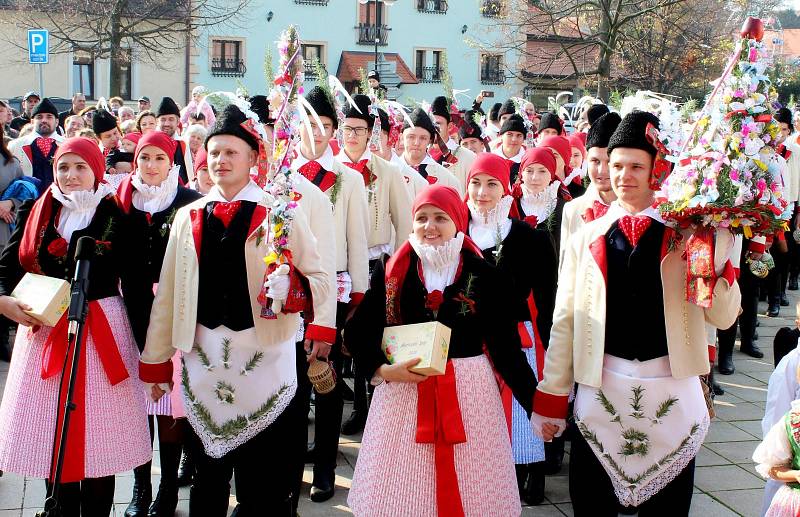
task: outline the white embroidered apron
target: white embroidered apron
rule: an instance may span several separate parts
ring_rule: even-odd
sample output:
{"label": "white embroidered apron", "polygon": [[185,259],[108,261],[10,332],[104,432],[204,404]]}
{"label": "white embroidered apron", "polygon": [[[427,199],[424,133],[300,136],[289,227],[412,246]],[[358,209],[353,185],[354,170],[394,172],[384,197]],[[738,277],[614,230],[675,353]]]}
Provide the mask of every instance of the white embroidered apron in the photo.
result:
{"label": "white embroidered apron", "polygon": [[625,360],[605,354],[601,389],[580,385],[575,399],[574,412],[577,426],[610,477],[618,500],[625,506],[638,506],[657,493],[676,477],[697,454],[708,430],[710,420],[699,378],[678,379],[672,378],[668,356],[642,362]]}
{"label": "white embroidered apron", "polygon": [[255,328],[236,332],[222,326],[212,330],[197,324],[194,348],[191,352],[183,354],[182,382],[184,403],[187,417],[203,444],[206,454],[218,459],[257,435],[275,421],[293,399],[297,386],[296,353],[294,335],[284,343],[267,346],[258,345]]}

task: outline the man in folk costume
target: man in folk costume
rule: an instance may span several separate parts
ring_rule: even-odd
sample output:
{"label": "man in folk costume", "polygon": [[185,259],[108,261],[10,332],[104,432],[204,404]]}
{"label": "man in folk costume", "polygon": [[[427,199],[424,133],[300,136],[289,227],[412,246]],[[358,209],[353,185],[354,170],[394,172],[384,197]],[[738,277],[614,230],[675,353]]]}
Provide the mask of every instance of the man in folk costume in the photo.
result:
{"label": "man in folk costume", "polygon": [[[347,106],[344,115],[344,147],[337,157],[343,164],[359,172],[363,178],[368,198],[368,237],[370,272],[384,255],[391,256],[407,239],[412,230],[411,199],[406,181],[400,167],[386,161],[369,150],[369,142],[373,129],[373,125],[382,121],[370,115],[370,98],[364,95],[355,95],[354,99],[356,106]],[[356,370],[354,378],[354,399],[353,410],[350,416],[342,425],[342,433],[349,435],[357,434],[363,429],[367,415],[367,379]],[[419,175],[411,170],[411,174]]]}
{"label": "man in folk costume", "polygon": [[459,146],[457,142],[450,136],[455,127],[451,120],[450,103],[446,97],[440,96],[434,99],[431,105],[432,118],[437,131],[437,135],[430,146],[429,154],[437,163],[447,168],[462,184],[466,185],[466,178],[470,168],[476,157],[475,153],[465,148]]}
{"label": "man in folk costume", "polygon": [[588,132],[586,145],[587,149],[588,174],[591,181],[585,194],[565,204],[562,214],[561,233],[561,252],[560,263],[563,262],[563,256],[570,237],[586,224],[605,215],[611,203],[617,198],[611,186],[609,165],[608,144],[612,135],[621,121],[621,117],[616,113],[607,113],[593,123]]}
{"label": "man in folk costume", "polygon": [[475,116],[480,114],[474,111],[467,111],[464,116],[465,120],[464,124],[459,129],[459,135],[460,145],[470,150],[475,154],[488,151],[485,141],[485,132],[481,126],[475,121]]}
{"label": "man in folk costume", "polygon": [[[298,155],[291,167],[319,188],[329,199],[333,207],[333,222],[335,229],[335,268],[337,279],[336,339],[330,356],[337,378],[341,378],[341,331],[348,316],[362,299],[368,284],[368,232],[367,199],[363,178],[360,174],[336,160],[329,144],[337,124],[337,117],[333,102],[328,93],[320,87],[315,87],[306,96],[306,100],[312,107],[322,123],[322,129],[312,119],[312,134],[301,127],[301,142]],[[341,386],[337,386],[332,392],[316,398],[315,415],[315,441],[311,455],[314,460],[314,477],[310,496],[314,502],[320,502],[330,499],[334,495],[336,461],[343,406]]]}
{"label": "man in folk costume", "polygon": [[710,279],[709,294],[714,298],[708,309],[687,301],[687,260],[683,258],[688,242],[698,242],[694,235],[682,235],[666,226],[652,203],[668,164],[652,142],[657,138],[658,117],[645,112],[633,112],[623,119],[608,143],[612,186],[617,195],[606,215],[587,224],[570,239],[563,261],[543,381],[537,387],[532,420],[535,427],[543,426],[545,439],[553,438],[553,423],[564,429],[570,390],[577,383],[574,411],[578,431],[573,438],[570,459],[570,489],[575,516],[617,516],[620,504],[643,515],[688,515],[692,496],[695,457],[709,427],[709,416],[698,376],[709,373],[705,323],[727,329],[736,318],[741,298],[729,258],[734,239],[726,229],[718,232],[708,258],[713,264],[715,277]]}
{"label": "man in folk costume", "polygon": [[563,123],[557,114],[552,112],[547,112],[542,114],[537,133],[537,143],[550,136],[564,136]]}
{"label": "man in folk costume", "polygon": [[495,149],[502,144],[502,140],[499,135],[500,129],[505,121],[512,115],[517,113],[517,108],[513,99],[508,99],[498,108],[495,137],[489,142],[490,149]]}
{"label": "man in folk costume", "polygon": [[[798,227],[798,216],[800,212],[797,205],[800,198],[800,129],[793,122],[786,126],[791,131],[782,144],[781,155],[786,159],[787,167],[784,176],[785,185],[783,191],[784,199],[794,204],[795,209],[787,238],[790,255],[790,267],[788,285],[788,290],[798,290],[798,276],[800,272],[800,247],[791,235]],[[783,124],[780,125],[783,133]]]}
{"label": "man in folk costume", "polygon": [[782,160],[782,175],[784,198],[790,205],[787,209],[792,211],[792,218],[789,223],[789,230],[781,234],[776,235],[772,251],[776,266],[770,272],[767,282],[770,287],[770,307],[777,298],[776,306],[790,306],[786,294],[786,290],[791,276],[797,284],[797,278],[800,267],[800,250],[793,238],[793,233],[796,226],[796,212],[797,197],[796,192],[799,188],[795,185],[800,179],[792,166],[797,166],[792,162],[793,148],[797,150],[798,145],[791,146],[790,140],[794,131],[792,111],[787,108],[781,108],[775,112],[775,120],[779,123],[781,131],[777,139],[779,143],[775,150]]}
{"label": "man in folk costume", "polygon": [[402,157],[395,152],[394,146],[402,136],[403,121],[389,115],[384,109],[380,108],[378,110],[381,127],[381,147],[372,151],[385,160],[398,167],[403,175],[405,181],[406,187],[412,201],[419,192],[427,187],[429,183],[404,161]]}
{"label": "man in folk costume", "polygon": [[525,153],[524,142],[527,131],[521,116],[517,114],[513,114],[505,120],[501,127],[499,134],[501,143],[493,152],[503,158],[507,162],[510,172],[510,181],[513,186],[519,174],[520,164]]}
{"label": "man in folk costume", "polygon": [[177,141],[176,151],[173,158],[174,164],[180,166],[180,178],[183,185],[187,184],[194,179],[193,174],[192,156],[187,144],[180,137],[178,129],[181,114],[177,105],[173,99],[169,97],[163,97],[156,114],[157,122],[157,130],[164,132]]}
{"label": "man in folk costume", "polygon": [[118,127],[117,118],[111,113],[104,109],[97,109],[92,118],[92,129],[100,141],[100,147],[104,157],[108,157],[109,153],[118,149],[121,141],[121,132]]}
{"label": "man in folk costume", "polygon": [[435,138],[436,129],[431,119],[425,111],[420,108],[415,108],[409,116],[411,123],[405,121],[402,135],[404,150],[401,159],[424,179],[430,184],[439,183],[453,188],[463,196],[465,185],[443,166],[436,163],[428,153],[428,147]]}
{"label": "man in folk costume", "polygon": [[[231,474],[237,474],[237,496],[240,515],[293,515],[292,492],[296,485],[291,474],[297,472],[303,443],[299,443],[306,425],[306,409],[296,395],[298,370],[305,363],[302,352],[297,350],[295,336],[302,322],[298,312],[311,313],[314,298],[327,296],[328,278],[322,268],[317,246],[302,209],[291,211],[288,237],[289,268],[280,267],[269,274],[264,259],[273,249],[272,210],[262,190],[250,178],[250,169],[257,163],[259,140],[243,125],[248,119],[235,105],[227,107],[206,140],[209,172],[215,184],[207,196],[179,209],[174,218],[140,365],[140,378],[150,385],[154,400],[162,396],[172,377],[171,355],[181,349],[184,406],[194,434],[188,440],[197,467],[190,498],[190,515],[225,516],[228,511]],[[266,306],[259,301],[262,287],[266,287]]]}
{"label": "man in folk costume", "polygon": [[604,104],[593,104],[585,109],[585,118],[588,123],[590,127],[594,125],[596,121],[600,119],[604,115],[610,112],[608,106]]}
{"label": "man in folk costume", "polygon": [[63,140],[62,136],[57,133],[58,116],[57,107],[46,97],[36,105],[31,114],[32,121],[34,126],[34,131],[24,137],[16,139],[9,145],[9,149],[20,162],[24,175],[36,178],[40,182],[37,186],[38,192],[44,192],[53,181],[53,168],[52,161],[58,146]]}

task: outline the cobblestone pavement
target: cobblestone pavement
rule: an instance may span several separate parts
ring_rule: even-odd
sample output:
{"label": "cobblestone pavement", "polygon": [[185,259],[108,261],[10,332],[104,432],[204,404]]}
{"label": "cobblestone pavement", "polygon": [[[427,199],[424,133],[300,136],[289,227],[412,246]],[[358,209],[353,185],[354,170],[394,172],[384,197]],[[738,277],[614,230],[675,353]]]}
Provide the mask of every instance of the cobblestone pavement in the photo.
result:
{"label": "cobblestone pavement", "polygon": [[[716,377],[727,393],[716,400],[717,416],[696,461],[695,488],[691,515],[699,517],[758,516],[761,503],[763,482],[756,474],[750,458],[761,437],[760,420],[764,411],[768,379],[772,369],[772,344],[775,333],[781,326],[793,326],[795,293],[790,291],[792,306],[781,308],[781,318],[765,317],[766,305],[762,302],[760,309],[759,345],[766,355],[764,359],[756,360],[735,351],[736,374]],[[350,438],[341,436],[336,496],[323,504],[312,503],[308,497],[312,471],[307,465],[299,513],[302,517],[351,515],[346,501],[360,445],[360,436]],[[29,517],[35,514],[44,500],[45,488],[41,480],[23,478],[7,472],[0,480],[0,517]],[[545,503],[539,506],[523,508],[523,516],[572,516],[572,511],[567,484],[568,456],[561,474],[547,478]],[[132,471],[116,476],[115,515],[121,517],[130,499],[132,483]],[[181,500],[176,516],[188,516],[188,488],[180,491]],[[4,386],[9,364],[0,362],[0,387]],[[153,472],[153,485],[158,486],[158,457],[156,453]],[[344,418],[349,415],[350,407],[347,403]],[[235,497],[231,496],[231,510],[235,505]],[[313,438],[313,426],[309,426],[309,435]]]}

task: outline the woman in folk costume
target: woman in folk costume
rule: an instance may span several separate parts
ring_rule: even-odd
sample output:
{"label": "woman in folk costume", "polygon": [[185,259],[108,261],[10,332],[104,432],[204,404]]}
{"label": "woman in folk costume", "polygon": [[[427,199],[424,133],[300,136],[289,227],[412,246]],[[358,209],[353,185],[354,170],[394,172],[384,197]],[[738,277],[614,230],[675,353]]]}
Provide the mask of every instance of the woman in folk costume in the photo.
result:
{"label": "woman in folk costume", "polygon": [[75,390],[76,408],[70,418],[60,500],[63,515],[109,515],[113,500],[115,474],[129,470],[147,461],[151,455],[142,390],[137,367],[138,351],[119,290],[121,276],[125,292],[135,296],[144,288],[140,279],[127,276],[136,268],[124,269],[132,252],[122,216],[111,188],[103,182],[104,164],[102,153],[94,141],[78,137],[64,140],[54,158],[54,182],[35,203],[27,202],[20,209],[16,229],[0,259],[0,312],[20,325],[0,411],[0,469],[31,477],[48,478],[51,473],[51,448],[66,394],[66,376],[61,383],[62,368],[71,369],[71,352],[67,355],[67,329],[66,312],[55,327],[47,327],[23,311],[29,309],[23,302],[8,296],[26,272],[70,280],[75,268],[74,256],[78,239],[86,235],[96,239],[96,252],[89,273],[87,336],[80,355]]}
{"label": "woman in folk costume", "polygon": [[[709,427],[709,413],[698,376],[709,373],[706,324],[727,329],[736,318],[741,299],[730,258],[734,239],[728,230],[718,231],[708,260],[713,266],[710,291],[713,301],[709,309],[687,301],[687,243],[691,234],[681,234],[665,225],[653,203],[661,178],[653,172],[661,170],[665,160],[648,138],[658,127],[658,118],[646,112],[635,111],[624,118],[609,141],[611,182],[617,197],[606,215],[587,224],[568,241],[560,274],[550,343],[545,360],[544,377],[537,390],[533,423],[556,423],[563,431],[570,392],[577,382],[574,410],[576,426],[570,453],[570,491],[575,516],[617,516],[621,504],[639,515],[688,515],[693,491],[694,459]],[[545,440],[556,434],[544,431]]]}
{"label": "woman in folk costume", "polygon": [[[467,235],[467,211],[456,190],[435,184],[419,194],[414,203],[414,232],[385,265],[377,265],[367,294],[345,330],[347,345],[359,367],[376,386],[348,501],[355,515],[372,517],[429,515],[452,516],[517,516],[521,511],[514,476],[513,459],[499,391],[485,347],[494,366],[527,412],[537,381],[523,353],[511,308],[513,304],[501,293],[505,285],[499,273],[483,259],[480,250]],[[428,377],[409,371],[419,360],[390,365],[379,344],[385,327],[437,321],[452,329],[445,375]]]}
{"label": "woman in folk costume", "polygon": [[[480,153],[470,170],[467,179],[467,206],[470,212],[469,236],[482,251],[484,258],[499,269],[509,290],[509,297],[514,299],[512,314],[517,324],[524,352],[529,364],[540,379],[544,358],[544,345],[549,339],[556,287],[557,271],[556,255],[548,234],[521,221],[509,217],[509,212],[516,208],[508,186],[508,166],[506,161],[495,154]],[[505,385],[502,391],[504,408],[511,428],[512,447],[520,495],[527,504],[539,504],[544,498],[544,471],[545,449],[541,439],[533,434],[528,415],[520,404],[513,400],[511,391]]]}
{"label": "woman in folk costume", "polygon": [[517,216],[533,227],[544,230],[549,233],[554,250],[558,255],[560,248],[560,238],[562,211],[566,202],[571,200],[569,193],[556,175],[556,161],[553,152],[546,148],[538,147],[527,150],[520,164],[521,173],[512,191],[512,195],[515,199],[516,211]]}
{"label": "woman in folk costume", "polygon": [[[136,250],[139,266],[149,289],[143,290],[141,299],[128,299],[129,314],[137,342],[143,350],[152,306],[171,227],[178,209],[201,197],[198,192],[179,186],[179,168],[172,163],[177,142],[162,132],[156,131],[142,137],[138,142],[134,157],[135,171],[123,180],[117,193],[123,211],[126,215],[130,246]],[[180,396],[180,389],[175,389],[170,396],[164,397],[156,404],[147,397],[147,414],[157,416],[161,473],[158,495],[152,502],[151,461],[134,469],[133,498],[125,513],[129,517],[143,517],[147,515],[173,515],[178,501],[177,478],[183,440],[185,420],[176,421],[173,417],[184,417]],[[177,375],[172,379],[176,386],[181,386]],[[153,418],[150,417],[150,432],[153,433]],[[178,357],[173,363],[179,367]]]}
{"label": "woman in folk costume", "polygon": [[[292,228],[285,241],[292,262],[267,274],[266,256],[274,251],[273,214],[264,191],[250,179],[250,169],[257,164],[261,140],[251,132],[252,122],[234,105],[227,106],[206,140],[209,169],[216,185],[208,195],[178,210],[172,225],[140,363],[140,374],[157,402],[173,378],[172,356],[180,349],[183,407],[193,431],[187,441],[196,465],[190,500],[190,514],[214,517],[227,515],[231,478],[235,473],[239,515],[293,515],[294,472],[305,448],[306,410],[297,395],[298,371],[306,358],[295,342],[302,310],[310,314],[314,297],[328,294],[328,276],[321,269],[320,256],[302,209],[293,210],[283,221]],[[258,300],[264,294],[270,298],[265,306]]]}
{"label": "woman in folk costume", "polygon": [[569,164],[571,159],[571,146],[567,137],[563,136],[549,136],[539,140],[538,147],[544,148],[548,148],[553,152],[557,163],[556,170],[556,175],[566,187],[572,198],[580,197],[585,191],[578,171],[573,171]]}

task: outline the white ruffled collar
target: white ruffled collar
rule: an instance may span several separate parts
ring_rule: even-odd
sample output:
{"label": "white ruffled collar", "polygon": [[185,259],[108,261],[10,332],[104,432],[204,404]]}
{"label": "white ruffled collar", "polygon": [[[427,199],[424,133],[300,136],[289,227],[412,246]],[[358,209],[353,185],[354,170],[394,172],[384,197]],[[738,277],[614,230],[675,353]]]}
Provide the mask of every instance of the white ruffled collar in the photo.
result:
{"label": "white ruffled collar", "polygon": [[68,194],[63,193],[54,182],[50,187],[53,198],[63,205],[58,218],[57,230],[64,239],[69,242],[73,233],[87,227],[94,216],[97,207],[103,198],[115,192],[107,182],[102,182],[93,190],[74,191]]}
{"label": "white ruffled collar", "polygon": [[177,194],[180,167],[176,165],[171,168],[167,177],[160,185],[154,186],[148,185],[143,182],[138,172],[134,174],[131,182],[134,189],[132,200],[132,204],[139,210],[152,214],[158,213],[164,210],[170,206],[174,200]]}
{"label": "white ruffled collar", "polygon": [[499,247],[508,235],[512,223],[508,216],[514,200],[512,196],[506,195],[498,202],[496,206],[485,214],[480,212],[473,204],[471,200],[466,202],[470,212],[471,216],[469,229],[471,238],[478,246],[482,250],[493,247]]}
{"label": "white ruffled collar", "polygon": [[523,195],[521,201],[522,208],[524,212],[524,216],[536,216],[538,222],[541,223],[548,219],[555,209],[557,205],[558,196],[560,185],[560,181],[553,181],[541,192],[536,194],[532,193],[524,184],[520,184]]}
{"label": "white ruffled collar", "polygon": [[420,259],[422,266],[425,286],[428,292],[441,291],[453,283],[460,261],[460,255],[465,235],[459,231],[454,237],[438,247],[421,243],[413,232],[409,237],[409,242]]}

